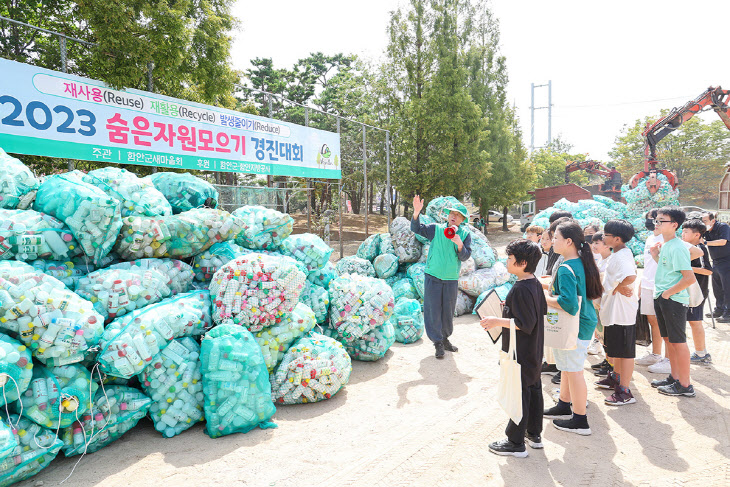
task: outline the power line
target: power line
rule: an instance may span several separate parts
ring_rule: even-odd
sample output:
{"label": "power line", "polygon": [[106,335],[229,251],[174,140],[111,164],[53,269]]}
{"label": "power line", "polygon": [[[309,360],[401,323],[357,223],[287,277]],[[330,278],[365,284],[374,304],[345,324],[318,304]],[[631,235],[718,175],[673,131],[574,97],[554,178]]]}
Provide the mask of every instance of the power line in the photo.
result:
{"label": "power line", "polygon": [[691,98],[691,96],[684,96],[682,97],[677,97],[667,98],[648,100],[625,102],[606,104],[580,105],[556,105],[556,108],[598,108],[603,107],[622,106],[640,104],[659,102],[667,101],[680,100],[686,100]]}

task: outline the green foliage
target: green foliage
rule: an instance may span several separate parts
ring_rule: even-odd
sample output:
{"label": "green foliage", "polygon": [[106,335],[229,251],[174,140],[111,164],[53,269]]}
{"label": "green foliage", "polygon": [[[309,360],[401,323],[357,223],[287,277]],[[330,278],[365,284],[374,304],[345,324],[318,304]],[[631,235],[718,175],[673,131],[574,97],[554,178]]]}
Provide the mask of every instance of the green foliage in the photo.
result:
{"label": "green foliage", "polygon": [[[533,166],[536,174],[535,188],[541,188],[566,184],[566,174],[565,170],[566,166],[572,162],[587,160],[587,154],[575,153],[571,152],[572,146],[568,144],[558,137],[549,146],[534,151],[530,157],[530,162]],[[588,173],[579,171],[569,174],[569,182],[573,183],[579,186],[584,186],[592,184],[598,184],[603,181],[600,177],[594,178],[589,177]]]}

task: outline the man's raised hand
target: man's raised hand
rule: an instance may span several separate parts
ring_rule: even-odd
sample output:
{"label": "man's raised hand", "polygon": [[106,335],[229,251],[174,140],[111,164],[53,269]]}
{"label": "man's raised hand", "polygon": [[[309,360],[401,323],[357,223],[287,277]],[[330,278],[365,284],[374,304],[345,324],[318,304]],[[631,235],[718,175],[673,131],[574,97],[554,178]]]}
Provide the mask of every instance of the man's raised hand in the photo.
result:
{"label": "man's raised hand", "polygon": [[414,214],[414,218],[419,215],[423,208],[424,204],[424,200],[420,198],[420,197],[417,193],[414,197],[413,202]]}

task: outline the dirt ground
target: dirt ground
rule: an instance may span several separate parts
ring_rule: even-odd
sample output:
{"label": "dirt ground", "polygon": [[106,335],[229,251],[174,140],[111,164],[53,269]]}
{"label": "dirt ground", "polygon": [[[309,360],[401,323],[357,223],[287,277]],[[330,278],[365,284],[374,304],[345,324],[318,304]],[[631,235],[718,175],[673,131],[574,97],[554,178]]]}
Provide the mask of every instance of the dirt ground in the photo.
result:
{"label": "dirt ground", "polygon": [[[379,362],[354,362],[349,384],[330,400],[315,404],[278,407],[274,419],[279,429],[254,431],[211,440],[199,425],[173,439],[163,439],[146,419],[112,445],[83,458],[66,484],[74,486],[189,486],[226,485],[257,486],[493,486],[510,485],[621,486],[730,485],[730,325],[705,323],[707,342],[715,364],[710,367],[692,366],[692,381],[697,392],[697,398],[673,398],[660,395],[648,383],[659,376],[637,366],[632,389],[638,403],[618,408],[604,405],[605,392],[591,387],[594,380],[587,363],[585,375],[589,385],[588,419],[594,435],[585,438],[554,429],[548,420],[544,420],[544,450],[530,450],[528,459],[495,456],[487,451],[487,443],[503,438],[507,417],[495,400],[498,377],[498,347],[493,345],[471,315],[457,318],[452,341],[460,347],[459,353],[447,353],[445,360],[435,360],[431,343],[422,340],[410,345],[395,344]],[[56,485],[70,473],[78,458],[58,459],[39,475],[20,485]],[[490,238],[499,251],[516,234],[491,234]],[[555,386],[543,375],[544,404],[550,405]],[[644,347],[637,347],[637,357],[646,353]],[[589,356],[590,364],[603,357]]]}

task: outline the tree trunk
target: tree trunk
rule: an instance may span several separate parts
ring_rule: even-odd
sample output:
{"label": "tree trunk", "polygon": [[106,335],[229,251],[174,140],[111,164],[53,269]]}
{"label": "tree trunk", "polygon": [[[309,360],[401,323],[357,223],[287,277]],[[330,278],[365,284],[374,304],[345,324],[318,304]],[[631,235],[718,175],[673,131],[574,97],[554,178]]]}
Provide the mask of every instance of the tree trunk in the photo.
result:
{"label": "tree trunk", "polygon": [[508,207],[505,206],[503,209],[503,215],[502,230],[504,231],[508,231]]}
{"label": "tree trunk", "polygon": [[392,199],[390,200],[390,204],[391,218],[394,219],[397,217],[397,213],[398,203],[397,204],[398,197],[398,193],[395,189],[391,189],[391,195]]}

